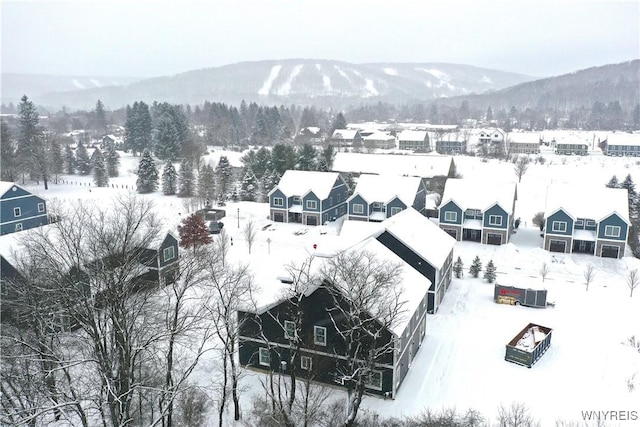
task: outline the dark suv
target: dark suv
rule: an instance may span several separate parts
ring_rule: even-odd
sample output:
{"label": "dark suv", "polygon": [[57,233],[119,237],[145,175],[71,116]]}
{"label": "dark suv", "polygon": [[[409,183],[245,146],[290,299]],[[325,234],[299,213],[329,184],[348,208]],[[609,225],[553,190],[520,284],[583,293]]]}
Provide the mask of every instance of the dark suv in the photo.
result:
{"label": "dark suv", "polygon": [[219,234],[224,226],[224,223],[217,221],[211,221],[209,224],[209,225],[210,234]]}

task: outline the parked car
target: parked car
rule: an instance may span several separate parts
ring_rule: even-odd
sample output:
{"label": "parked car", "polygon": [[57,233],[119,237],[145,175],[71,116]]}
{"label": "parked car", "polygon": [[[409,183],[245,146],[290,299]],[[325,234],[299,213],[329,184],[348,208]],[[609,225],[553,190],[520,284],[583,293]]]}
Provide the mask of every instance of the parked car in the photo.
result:
{"label": "parked car", "polygon": [[219,234],[224,226],[224,223],[223,223],[219,221],[211,221],[210,220],[209,225],[210,234]]}

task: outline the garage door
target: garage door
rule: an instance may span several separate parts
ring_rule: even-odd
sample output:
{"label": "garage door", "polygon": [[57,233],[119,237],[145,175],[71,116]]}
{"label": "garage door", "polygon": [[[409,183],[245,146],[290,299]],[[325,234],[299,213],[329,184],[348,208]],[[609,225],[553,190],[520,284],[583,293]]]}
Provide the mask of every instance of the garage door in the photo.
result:
{"label": "garage door", "polygon": [[554,252],[558,252],[565,253],[566,251],[566,241],[556,240],[551,240],[550,243],[549,247],[549,251]]}
{"label": "garage door", "polygon": [[284,213],[280,212],[274,212],[273,215],[273,221],[278,222],[284,222]]}
{"label": "garage door", "polygon": [[602,246],[601,256],[603,257],[614,258],[618,258],[619,252],[619,247],[617,246],[605,245]]}
{"label": "garage door", "polygon": [[487,236],[487,244],[497,245],[501,245],[502,243],[502,235],[500,234],[492,233],[488,233]]}
{"label": "garage door", "polygon": [[307,219],[307,225],[316,226],[317,224],[317,217],[313,216],[308,216]]}
{"label": "garage door", "polygon": [[445,231],[450,235],[457,240],[457,230],[453,229],[447,229],[443,230]]}

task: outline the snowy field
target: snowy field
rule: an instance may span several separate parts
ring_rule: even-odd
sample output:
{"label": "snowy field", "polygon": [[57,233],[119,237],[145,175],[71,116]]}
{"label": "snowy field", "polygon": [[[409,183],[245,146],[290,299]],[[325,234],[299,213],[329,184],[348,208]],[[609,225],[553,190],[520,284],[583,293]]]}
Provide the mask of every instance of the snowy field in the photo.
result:
{"label": "snowy field", "polygon": [[[516,214],[523,221],[509,244],[498,247],[469,242],[456,243],[453,259],[460,256],[465,265],[465,278],[455,279],[437,314],[429,316],[427,335],[395,400],[366,398],[362,407],[377,411],[382,416],[414,415],[426,408],[435,410],[455,406],[460,412],[472,407],[494,421],[499,405],[524,402],[544,426],[552,426],[557,418],[581,421],[581,411],[615,410],[640,411],[640,353],[628,344],[630,337],[640,342],[640,288],[630,299],[626,279],[629,269],[640,269],[640,260],[627,256],[621,260],[579,255],[552,254],[542,250],[539,230],[530,223],[535,212],[543,211],[546,186],[555,183],[569,183],[601,188],[615,174],[621,182],[629,172],[640,188],[640,165],[637,159],[611,158],[596,154],[584,157],[563,157],[545,153],[546,164],[531,164],[518,187]],[[265,231],[261,227],[269,223],[267,203],[227,203],[224,229],[234,241],[229,256],[237,261],[249,262],[258,282],[263,273],[313,252],[313,243],[321,249],[336,238],[337,228],[332,226],[310,227],[304,235],[294,233],[304,227],[298,224],[274,224]],[[530,283],[546,287],[555,307],[538,309],[494,304],[492,284],[468,277],[467,269],[477,254],[485,265],[491,258],[497,267],[499,283],[516,285]],[[48,192],[39,187],[27,187],[54,203],[86,198],[106,201],[118,193],[133,193],[137,160],[124,153],[119,177],[111,180],[112,184],[127,185],[129,189],[87,187],[92,177],[62,177],[77,184],[51,184]],[[504,361],[505,345],[530,321],[553,329],[551,347],[531,369]],[[458,172],[466,178],[480,178],[499,181],[516,180],[512,163],[468,157],[455,157]],[[182,200],[174,196],[165,196],[159,191],[151,195],[168,228],[173,229],[189,211]],[[248,219],[257,223],[259,230],[250,255],[242,236],[242,228]],[[244,382],[252,392],[244,392],[242,406],[248,411],[251,393],[260,393],[258,374],[249,373]],[[198,382],[207,386],[217,361],[206,358],[197,372]],[[595,267],[595,278],[587,292],[582,273],[590,263]],[[539,271],[545,261],[551,268],[543,286]],[[570,197],[591,197],[587,191]],[[626,421],[619,425],[634,425],[638,422]]]}

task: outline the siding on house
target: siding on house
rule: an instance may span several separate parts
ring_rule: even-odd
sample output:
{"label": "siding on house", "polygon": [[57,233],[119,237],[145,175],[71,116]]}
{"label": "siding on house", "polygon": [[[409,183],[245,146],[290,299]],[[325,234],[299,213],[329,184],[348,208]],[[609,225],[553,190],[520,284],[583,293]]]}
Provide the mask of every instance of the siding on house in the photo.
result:
{"label": "siding on house", "polygon": [[14,183],[2,181],[0,185],[0,234],[3,235],[23,230],[39,227],[49,223],[46,201],[42,198],[33,194],[25,189]]}

